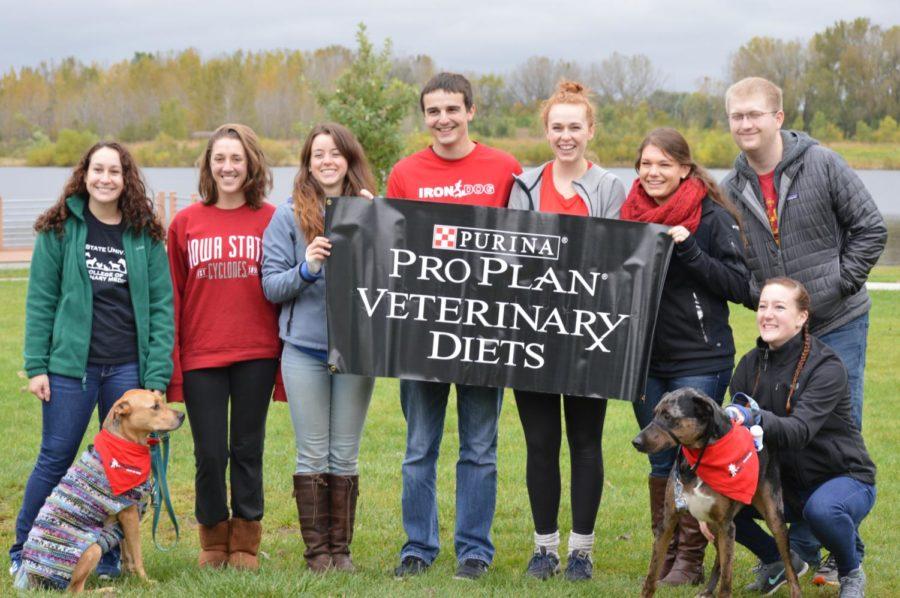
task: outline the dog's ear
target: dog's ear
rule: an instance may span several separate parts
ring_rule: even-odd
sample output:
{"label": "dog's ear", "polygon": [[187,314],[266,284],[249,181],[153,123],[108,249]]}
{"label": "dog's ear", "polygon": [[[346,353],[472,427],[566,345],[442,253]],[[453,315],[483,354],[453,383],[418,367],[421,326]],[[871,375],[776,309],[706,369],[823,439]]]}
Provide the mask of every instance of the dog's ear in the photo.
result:
{"label": "dog's ear", "polygon": [[103,426],[105,428],[115,426],[121,418],[127,416],[131,413],[132,408],[128,400],[119,400],[114,405],[105,418]]}
{"label": "dog's ear", "polygon": [[731,428],[730,419],[721,407],[714,401],[704,393],[695,390],[694,401],[694,406],[698,413],[703,415],[697,418],[701,419],[711,426],[710,431],[713,438],[719,438],[725,435]]}

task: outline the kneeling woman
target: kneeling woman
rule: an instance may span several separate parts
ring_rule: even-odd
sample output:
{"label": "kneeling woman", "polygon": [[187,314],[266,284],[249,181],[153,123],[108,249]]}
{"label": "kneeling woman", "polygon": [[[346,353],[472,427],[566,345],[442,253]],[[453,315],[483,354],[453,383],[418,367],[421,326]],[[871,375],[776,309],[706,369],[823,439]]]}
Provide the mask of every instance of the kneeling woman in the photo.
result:
{"label": "kneeling woman", "polygon": [[374,384],[373,378],[344,374],[331,374],[326,360],[327,338],[323,267],[332,246],[324,235],[324,200],[326,196],[370,195],[375,183],[361,146],[349,130],[339,124],[327,123],[313,127],[304,144],[292,197],[278,207],[264,235],[263,287],[269,300],[281,304],[280,335],[283,340],[282,371],[296,438],[297,458],[294,489],[303,538],[308,548],[304,555],[311,571],[323,571],[331,567],[347,571],[354,570],[349,551],[359,490],[358,455],[363,427]]}
{"label": "kneeling woman", "polygon": [[[573,215],[616,219],[625,196],[624,186],[618,177],[585,159],[585,150],[594,133],[594,111],[582,84],[565,80],[544,104],[542,115],[548,140],[555,155],[554,160],[517,176],[509,201],[509,208]],[[535,549],[525,575],[545,579],[559,572],[559,534],[557,522],[561,491],[559,456],[562,436],[559,395],[515,390],[516,402],[525,437],[527,450],[526,481],[535,528]],[[602,437],[607,404],[607,400],[565,395],[562,401],[571,458],[571,487],[572,529],[568,542],[568,560],[565,575],[568,580],[589,579],[592,575],[592,554],[595,524],[603,487]]]}
{"label": "kneeling woman", "polygon": [[[732,394],[743,392],[754,398],[761,408],[759,422],[764,432],[764,442],[779,458],[787,521],[805,520],[817,538],[836,558],[841,586],[841,596],[862,596],[866,580],[862,569],[858,526],[875,504],[875,467],[868,454],[859,429],[853,418],[846,370],[839,358],[828,346],[809,334],[810,297],[802,284],[788,277],[768,280],[761,293],[757,314],[758,334],[757,348],[742,358],[735,371],[730,388]],[[736,540],[751,550],[761,561],[756,589],[770,591],[770,578],[777,578],[782,567],[774,541],[752,517],[753,511],[745,508],[736,519]]]}

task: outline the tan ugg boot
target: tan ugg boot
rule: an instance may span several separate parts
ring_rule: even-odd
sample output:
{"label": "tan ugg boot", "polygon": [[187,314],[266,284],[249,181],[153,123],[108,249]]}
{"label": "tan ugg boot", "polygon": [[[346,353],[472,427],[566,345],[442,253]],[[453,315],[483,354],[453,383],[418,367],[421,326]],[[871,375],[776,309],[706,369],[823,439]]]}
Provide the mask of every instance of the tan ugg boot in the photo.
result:
{"label": "tan ugg boot", "polygon": [[228,566],[236,569],[254,571],[259,568],[258,553],[261,540],[262,528],[260,521],[251,521],[239,518],[232,518],[230,530],[229,543]]}
{"label": "tan ugg boot", "polygon": [[198,559],[198,564],[201,568],[206,567],[224,567],[228,561],[229,537],[229,520],[224,520],[213,526],[206,526],[201,524],[198,528],[201,548]]}

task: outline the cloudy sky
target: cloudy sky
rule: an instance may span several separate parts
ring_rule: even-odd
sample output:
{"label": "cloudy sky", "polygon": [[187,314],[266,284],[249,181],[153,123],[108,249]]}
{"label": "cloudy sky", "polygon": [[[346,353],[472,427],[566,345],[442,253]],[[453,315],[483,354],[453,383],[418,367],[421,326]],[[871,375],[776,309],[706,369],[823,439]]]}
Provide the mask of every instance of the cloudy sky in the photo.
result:
{"label": "cloudy sky", "polygon": [[759,0],[744,2],[737,0],[593,0],[557,3],[552,0],[397,0],[365,0],[310,2],[303,0],[183,1],[149,0],[0,0],[0,71],[71,56],[105,65],[132,56],[135,51],[168,51],[196,47],[205,57],[241,49],[252,50],[282,48],[313,49],[337,43],[353,47],[356,23],[365,21],[375,42],[391,37],[397,55],[429,54],[442,69],[506,73],[533,54],[578,61],[599,61],[615,51],[625,54],[645,53],[665,76],[665,88],[691,91],[701,77],[723,78],[729,55],[754,35],[804,40],[840,19],[867,17],[884,27],[900,24],[900,3],[895,0]]}

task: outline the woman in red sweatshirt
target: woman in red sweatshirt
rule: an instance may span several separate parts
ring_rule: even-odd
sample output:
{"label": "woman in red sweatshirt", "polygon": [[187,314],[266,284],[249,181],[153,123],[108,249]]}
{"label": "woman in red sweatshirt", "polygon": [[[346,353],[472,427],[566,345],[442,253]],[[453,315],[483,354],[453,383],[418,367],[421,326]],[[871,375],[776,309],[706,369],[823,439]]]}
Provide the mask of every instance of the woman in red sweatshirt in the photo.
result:
{"label": "woman in red sweatshirt", "polygon": [[[195,489],[195,513],[200,526],[200,566],[257,569],[263,510],[262,463],[266,416],[276,375],[280,345],[276,307],[264,298],[260,277],[263,233],[276,209],[263,201],[273,182],[255,132],[241,124],[225,124],[214,131],[200,160],[200,201],[177,213],[168,231],[168,252],[175,296],[176,341],[173,358],[175,371],[168,392],[169,400],[184,400],[192,431],[196,466]],[[225,473],[230,458],[231,512],[228,503]]]}

